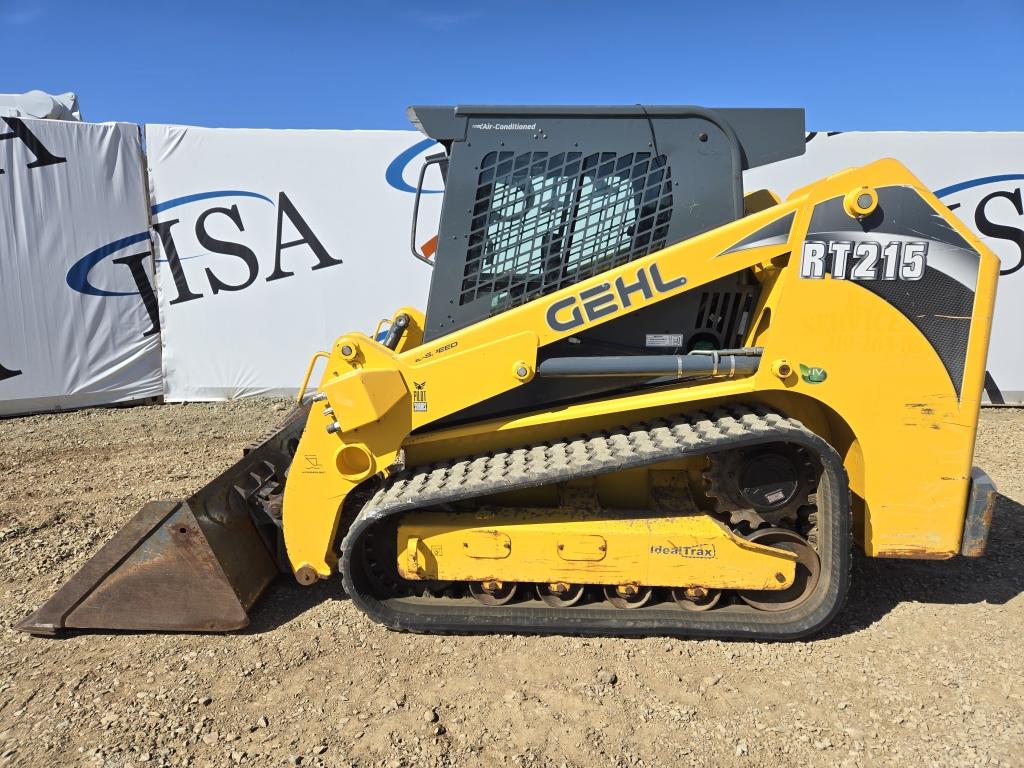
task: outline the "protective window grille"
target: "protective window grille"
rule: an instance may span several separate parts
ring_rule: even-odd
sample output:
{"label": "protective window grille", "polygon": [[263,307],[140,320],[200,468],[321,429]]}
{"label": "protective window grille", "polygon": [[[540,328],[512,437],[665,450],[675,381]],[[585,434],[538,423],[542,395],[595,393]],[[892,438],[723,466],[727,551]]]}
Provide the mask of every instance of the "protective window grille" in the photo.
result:
{"label": "protective window grille", "polygon": [[488,153],[482,160],[470,230],[460,306],[489,296],[492,315],[665,247],[672,209],[671,176],[665,157],[646,152],[623,154],[604,152],[595,154],[502,151]]}

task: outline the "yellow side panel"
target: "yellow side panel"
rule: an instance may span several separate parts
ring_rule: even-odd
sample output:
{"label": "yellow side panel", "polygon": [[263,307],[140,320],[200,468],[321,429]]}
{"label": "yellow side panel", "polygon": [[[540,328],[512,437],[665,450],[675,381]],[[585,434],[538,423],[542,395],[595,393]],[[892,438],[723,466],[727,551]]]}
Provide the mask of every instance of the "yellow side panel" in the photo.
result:
{"label": "yellow side panel", "polygon": [[858,286],[841,280],[805,281],[788,274],[770,329],[770,346],[793,364],[824,370],[826,379],[816,383],[796,373],[784,380],[759,375],[763,389],[758,398],[803,419],[803,409],[818,409],[818,404],[792,396],[798,393],[825,404],[845,421],[856,440],[848,446],[835,446],[843,453],[858,516],[858,537],[869,556],[950,557],[959,551],[977,417],[977,392],[967,385],[960,401],[949,384],[949,376],[925,338],[891,305]]}
{"label": "yellow side panel", "polygon": [[346,429],[355,429],[380,420],[391,408],[400,402],[408,392],[399,371],[384,369],[380,370],[353,371],[339,378],[335,386],[332,406],[338,409],[337,413],[342,413]]}
{"label": "yellow side panel", "polygon": [[796,555],[781,549],[762,546],[737,537],[710,516],[612,518],[606,513],[596,516],[550,510],[521,510],[470,514],[418,513],[402,518],[397,533],[397,569],[403,578],[415,580],[531,582],[680,587],[699,586],[718,589],[780,590],[794,583]]}

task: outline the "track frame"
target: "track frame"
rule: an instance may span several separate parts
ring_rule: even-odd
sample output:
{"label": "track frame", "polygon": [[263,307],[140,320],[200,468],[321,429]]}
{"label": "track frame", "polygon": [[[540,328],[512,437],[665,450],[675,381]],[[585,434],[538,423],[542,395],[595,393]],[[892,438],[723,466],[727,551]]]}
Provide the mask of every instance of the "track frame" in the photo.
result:
{"label": "track frame", "polygon": [[[840,456],[826,441],[794,419],[759,404],[692,412],[678,417],[655,419],[615,429],[510,450],[484,453],[454,461],[408,469],[392,477],[358,513],[342,542],[340,562],[344,585],[353,602],[372,619],[395,630],[444,633],[503,632],[621,636],[672,635],[783,640],[801,638],[822,629],[841,610],[849,587],[852,558],[850,498],[847,476]],[[817,455],[823,469],[817,491],[817,534],[821,573],[815,593],[794,608],[774,613],[734,606],[703,612],[687,612],[675,606],[658,605],[630,611],[600,606],[562,608],[530,605],[482,606],[461,602],[384,595],[366,571],[360,550],[367,532],[415,509],[649,465],[680,458],[779,442],[801,446]]]}

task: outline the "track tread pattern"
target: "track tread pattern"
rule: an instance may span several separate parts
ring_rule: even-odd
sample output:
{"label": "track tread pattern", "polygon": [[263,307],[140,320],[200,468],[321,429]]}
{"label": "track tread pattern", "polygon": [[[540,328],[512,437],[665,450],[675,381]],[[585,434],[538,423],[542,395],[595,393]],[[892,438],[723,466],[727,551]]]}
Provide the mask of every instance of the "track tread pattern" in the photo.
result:
{"label": "track tread pattern", "polygon": [[738,416],[720,409],[692,422],[664,419],[644,422],[625,428],[594,435],[581,435],[567,440],[474,456],[448,463],[403,471],[375,495],[362,512],[372,518],[392,511],[564,481],[583,474],[592,475],[674,458],[680,455],[712,451],[725,446],[737,437],[773,435],[788,431],[808,431],[797,421],[775,413],[747,411]]}
{"label": "track tread pattern", "polygon": [[[394,628],[421,631],[493,631],[496,627],[449,624],[425,619],[388,617],[384,603],[361,593],[352,576],[353,553],[363,532],[385,517],[432,505],[462,501],[518,489],[556,483],[705,453],[768,442],[795,442],[816,450],[832,478],[838,511],[840,555],[831,562],[838,591],[826,612],[830,619],[844,601],[849,581],[849,505],[846,475],[839,457],[827,443],[796,420],[757,404],[690,412],[684,416],[643,421],[626,427],[581,435],[535,445],[471,456],[445,463],[409,468],[394,475],[359,512],[342,544],[342,570],[345,589],[359,607],[374,619]],[[691,634],[775,637],[800,636],[819,627],[773,631],[747,631],[737,623],[732,628]],[[573,621],[553,623],[547,628],[540,619],[522,628],[526,631],[597,631]],[[619,626],[601,625],[600,634],[642,634],[645,622],[624,618]]]}

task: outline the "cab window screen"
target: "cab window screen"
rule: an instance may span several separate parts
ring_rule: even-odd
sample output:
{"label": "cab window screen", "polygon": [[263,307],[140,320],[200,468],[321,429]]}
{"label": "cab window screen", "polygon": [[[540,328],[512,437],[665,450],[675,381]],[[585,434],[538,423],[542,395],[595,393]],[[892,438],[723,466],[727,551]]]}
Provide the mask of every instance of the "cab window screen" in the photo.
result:
{"label": "cab window screen", "polygon": [[664,248],[672,212],[671,175],[664,157],[645,152],[622,154],[607,152],[593,154],[501,151],[489,153],[482,159],[469,236],[467,256],[459,300],[460,306],[489,296],[492,314]]}

